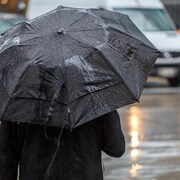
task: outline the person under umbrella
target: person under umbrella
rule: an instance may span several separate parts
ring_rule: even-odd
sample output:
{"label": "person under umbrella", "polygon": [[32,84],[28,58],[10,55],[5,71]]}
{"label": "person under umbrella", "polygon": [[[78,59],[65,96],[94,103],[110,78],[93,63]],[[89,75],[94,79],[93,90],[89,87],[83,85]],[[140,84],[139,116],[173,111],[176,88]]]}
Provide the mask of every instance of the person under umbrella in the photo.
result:
{"label": "person under umbrella", "polygon": [[[102,179],[102,169],[100,168],[101,156],[101,150],[113,156],[121,156],[124,152],[125,143],[116,109],[138,101],[140,97],[150,71],[153,66],[158,55],[158,51],[130,20],[127,16],[117,13],[109,11],[93,9],[79,9],[64,7],[60,7],[48,13],[33,20],[19,24],[5,32],[0,39],[0,99],[2,103],[0,105],[0,119],[2,122],[2,137],[1,141],[8,147],[9,142],[11,147],[17,147],[16,157],[10,150],[10,157],[2,156],[3,162],[14,157],[12,165],[20,162],[20,179],[26,178],[53,179],[61,179],[60,175],[65,179]],[[8,132],[13,132],[14,135],[9,134],[14,141],[8,141]],[[27,177],[28,170],[32,176]],[[6,149],[2,148],[1,151],[5,153]],[[2,173],[6,171],[2,168]],[[87,156],[84,152],[88,152]]]}
{"label": "person under umbrella", "polygon": [[[125,150],[125,143],[124,136],[121,130],[120,121],[117,111],[113,111],[79,127],[75,128],[72,132],[64,129],[61,135],[61,140],[58,139],[61,129],[56,127],[47,127],[46,131],[47,139],[44,132],[44,127],[41,125],[36,125],[24,123],[9,122],[3,121],[0,127],[0,180],[17,180],[18,165],[19,163],[19,180],[43,180],[47,179],[52,180],[99,180],[103,179],[103,175],[101,155],[101,150],[113,157],[121,157]],[[59,147],[57,152],[57,141],[60,143]]]}

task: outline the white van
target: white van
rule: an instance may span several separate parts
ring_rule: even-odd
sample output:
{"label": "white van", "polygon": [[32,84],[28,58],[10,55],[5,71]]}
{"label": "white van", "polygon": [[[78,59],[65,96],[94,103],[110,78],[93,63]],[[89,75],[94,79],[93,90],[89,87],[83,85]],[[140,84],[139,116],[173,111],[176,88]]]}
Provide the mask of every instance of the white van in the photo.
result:
{"label": "white van", "polygon": [[116,11],[122,13],[127,14],[131,19],[137,26],[154,45],[160,50],[161,54],[157,60],[155,66],[152,71],[151,75],[167,78],[170,84],[173,86],[180,84],[180,33],[178,33],[175,25],[168,14],[160,0],[106,0],[107,9]]}

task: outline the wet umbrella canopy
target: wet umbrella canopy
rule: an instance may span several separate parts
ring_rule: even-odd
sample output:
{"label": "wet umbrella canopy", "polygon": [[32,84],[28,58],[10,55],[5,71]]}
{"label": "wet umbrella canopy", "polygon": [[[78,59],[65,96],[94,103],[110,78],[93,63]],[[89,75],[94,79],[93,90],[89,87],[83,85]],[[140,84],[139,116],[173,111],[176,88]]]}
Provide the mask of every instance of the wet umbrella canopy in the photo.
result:
{"label": "wet umbrella canopy", "polygon": [[35,19],[21,23],[8,30],[0,39],[0,119],[2,120],[33,123],[60,127],[65,123],[65,127],[71,129],[89,121],[104,114],[121,107],[138,101],[151,69],[154,64],[158,54],[156,49],[131,21],[127,16],[110,11],[93,9],[79,9],[64,7],[60,7]]}

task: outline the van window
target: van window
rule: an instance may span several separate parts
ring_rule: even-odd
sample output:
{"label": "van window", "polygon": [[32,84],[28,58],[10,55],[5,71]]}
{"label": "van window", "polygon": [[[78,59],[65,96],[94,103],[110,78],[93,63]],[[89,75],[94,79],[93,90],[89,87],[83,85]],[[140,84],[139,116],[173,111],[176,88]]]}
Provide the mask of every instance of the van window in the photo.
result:
{"label": "van window", "polygon": [[174,31],[176,30],[175,26],[166,12],[162,9],[144,9],[138,8],[140,9],[134,8],[136,9],[131,8],[127,9],[117,8],[112,9],[117,12],[119,12],[128,15],[131,19],[137,26],[140,30],[145,31]]}

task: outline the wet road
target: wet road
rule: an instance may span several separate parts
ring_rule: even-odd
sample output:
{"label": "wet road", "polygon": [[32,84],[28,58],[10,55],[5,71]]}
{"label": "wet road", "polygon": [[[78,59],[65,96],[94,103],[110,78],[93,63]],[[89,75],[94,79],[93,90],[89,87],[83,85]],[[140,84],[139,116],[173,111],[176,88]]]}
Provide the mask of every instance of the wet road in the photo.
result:
{"label": "wet road", "polygon": [[107,180],[172,180],[180,180],[180,88],[175,89],[171,88],[156,89],[146,88],[142,96],[140,104],[136,104],[120,109],[119,110],[121,121],[122,128],[127,142],[126,151],[122,158],[112,158],[104,154],[103,155],[103,163],[105,168],[104,173],[104,179]]}

